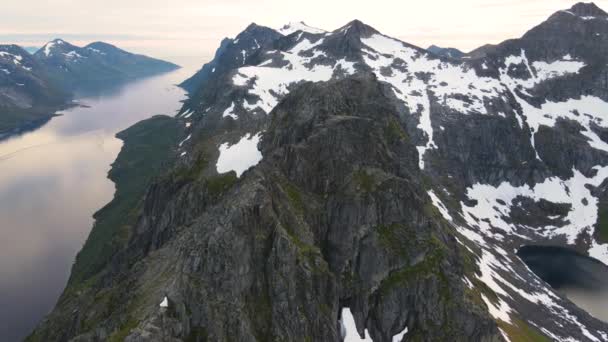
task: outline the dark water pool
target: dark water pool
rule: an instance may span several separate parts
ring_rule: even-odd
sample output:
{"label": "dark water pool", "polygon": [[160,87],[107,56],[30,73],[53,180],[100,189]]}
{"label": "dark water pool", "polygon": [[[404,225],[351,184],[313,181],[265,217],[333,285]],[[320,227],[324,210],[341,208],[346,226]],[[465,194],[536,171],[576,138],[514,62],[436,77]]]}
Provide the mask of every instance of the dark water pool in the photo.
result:
{"label": "dark water pool", "polygon": [[608,322],[608,266],[595,259],[566,248],[553,246],[524,246],[518,251],[518,255],[528,266],[535,273],[555,289],[562,293],[577,305],[599,319]]}

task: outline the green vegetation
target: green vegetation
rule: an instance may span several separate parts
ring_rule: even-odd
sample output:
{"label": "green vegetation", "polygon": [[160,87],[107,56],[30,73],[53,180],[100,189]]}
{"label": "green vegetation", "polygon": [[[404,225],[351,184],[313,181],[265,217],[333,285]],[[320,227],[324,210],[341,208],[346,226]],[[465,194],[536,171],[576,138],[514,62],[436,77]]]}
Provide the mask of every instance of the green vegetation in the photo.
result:
{"label": "green vegetation", "polygon": [[402,128],[398,121],[394,118],[390,118],[388,125],[385,128],[385,136],[388,142],[393,143],[400,140],[405,141],[409,140],[408,136]]}
{"label": "green vegetation", "polygon": [[376,181],[375,180],[373,175],[367,172],[369,171],[365,170],[358,170],[353,174],[353,178],[354,180],[364,192],[368,193],[372,193],[374,190]]}
{"label": "green vegetation", "polygon": [[302,196],[299,189],[292,184],[288,182],[284,182],[283,181],[282,186],[287,195],[289,200],[292,205],[299,213],[303,213],[305,208],[304,202],[302,198]]}
{"label": "green vegetation", "polygon": [[124,341],[131,331],[137,327],[137,321],[134,321],[136,320],[129,318],[120,328],[120,329],[111,334],[109,338],[108,337],[108,342],[120,342]]}
{"label": "green vegetation", "polygon": [[547,342],[552,341],[535,328],[526,323],[520,319],[512,316],[512,324],[510,324],[501,320],[497,321],[498,326],[502,329],[512,342]]}
{"label": "green vegetation", "polygon": [[185,342],[204,342],[208,341],[208,335],[206,329],[199,327],[193,327],[191,330],[189,335],[185,338]]}
{"label": "green vegetation", "polygon": [[598,208],[598,221],[596,225],[597,233],[596,231],[597,239],[602,243],[608,243],[608,204],[604,201],[600,201]]}
{"label": "green vegetation", "polygon": [[76,286],[95,274],[106,264],[111,257],[130,237],[131,228],[141,211],[141,203],[146,190],[152,179],[160,173],[164,164],[170,157],[179,135],[179,126],[176,120],[165,116],[156,116],[141,122],[116,135],[125,142],[108,176],[116,183],[116,192],[112,201],[94,215],[96,222],[83,248],[79,253],[72,270],[69,286]]}
{"label": "green vegetation", "polygon": [[428,253],[422,261],[414,265],[405,267],[399,270],[393,272],[381,283],[380,288],[381,293],[385,293],[412,280],[419,279],[423,277],[434,275],[438,276],[441,281],[441,293],[446,299],[449,297],[448,290],[448,282],[440,266],[445,257],[445,246],[439,241],[433,237],[427,242],[428,246]]}
{"label": "green vegetation", "polygon": [[322,273],[328,273],[329,269],[327,263],[323,258],[320,248],[317,245],[309,244],[301,240],[296,233],[291,227],[287,226],[285,230],[290,240],[295,246],[297,250],[298,254],[298,259],[303,262],[307,263],[315,272]]}
{"label": "green vegetation", "polygon": [[215,197],[218,197],[233,186],[237,182],[238,178],[235,171],[230,171],[230,172],[223,174],[207,178],[207,188],[210,194]]}
{"label": "green vegetation", "polygon": [[2,109],[0,115],[0,133],[9,132],[15,129],[27,129],[28,126],[35,127],[41,125],[52,118],[57,108],[37,109],[38,110],[30,109],[24,109],[15,108],[11,109]]}
{"label": "green vegetation", "polygon": [[377,232],[380,243],[388,250],[397,255],[408,257],[411,245],[415,239],[415,233],[406,226],[398,223],[394,223],[389,225],[383,225],[379,226],[374,230]]}

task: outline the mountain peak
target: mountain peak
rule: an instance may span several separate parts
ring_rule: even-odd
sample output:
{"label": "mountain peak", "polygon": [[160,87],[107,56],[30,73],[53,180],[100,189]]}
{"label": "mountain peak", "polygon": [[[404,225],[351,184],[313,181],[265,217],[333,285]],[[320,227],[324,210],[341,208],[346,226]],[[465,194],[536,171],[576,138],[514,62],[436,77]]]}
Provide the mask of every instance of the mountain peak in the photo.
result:
{"label": "mountain peak", "polygon": [[368,37],[374,34],[378,34],[379,32],[377,30],[370,26],[357,19],[355,19],[336,31],[340,32],[344,32],[346,34],[350,34],[362,37]]}
{"label": "mountain peak", "polygon": [[244,37],[242,36],[250,35],[254,35],[254,36],[262,34],[267,34],[271,31],[275,33],[276,34],[275,30],[265,26],[259,25],[254,22],[253,22],[247,26],[243,31],[238,34],[236,38],[238,39]]}
{"label": "mountain peak", "polygon": [[576,15],[581,16],[587,17],[596,16],[601,16],[603,17],[608,16],[608,14],[600,8],[593,2],[586,3],[580,2],[571,7],[568,11]]}
{"label": "mountain peak", "polygon": [[55,38],[44,45],[36,54],[40,53],[46,55],[44,56],[48,57],[52,55],[54,50],[56,49],[60,49],[62,50],[66,49],[68,50],[72,50],[78,48],[73,45],[60,38]]}
{"label": "mountain peak", "polygon": [[567,15],[577,17],[584,20],[590,20],[598,18],[604,18],[608,19],[608,14],[594,3],[592,2],[588,3],[580,2],[573,5],[571,8],[564,10],[559,11],[555,14],[557,15],[561,14],[562,16]]}

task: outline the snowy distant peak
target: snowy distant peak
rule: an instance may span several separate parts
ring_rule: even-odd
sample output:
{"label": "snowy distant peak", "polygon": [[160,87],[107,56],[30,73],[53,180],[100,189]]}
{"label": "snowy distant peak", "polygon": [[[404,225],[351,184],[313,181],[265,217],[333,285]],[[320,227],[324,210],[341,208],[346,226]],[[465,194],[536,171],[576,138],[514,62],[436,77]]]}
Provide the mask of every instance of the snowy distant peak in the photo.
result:
{"label": "snowy distant peak", "polygon": [[286,36],[291,34],[295,32],[304,32],[314,34],[321,34],[326,33],[326,31],[318,28],[312,27],[301,21],[297,22],[291,22],[285,25],[277,31]]}
{"label": "snowy distant peak", "polygon": [[103,42],[94,42],[85,46],[85,49],[102,54],[112,53],[129,54],[131,54],[130,53],[119,48],[111,44]]}
{"label": "snowy distant peak", "polygon": [[375,34],[380,34],[377,30],[370,26],[364,23],[359,20],[353,20],[344,26],[333,32],[337,32],[345,34],[352,35],[360,37],[365,38],[369,37]]}
{"label": "snowy distant peak", "polygon": [[20,47],[16,45],[0,45],[0,71],[4,74],[8,74],[12,73],[16,69],[21,69],[30,72],[34,63],[32,62],[31,57],[27,51]]}
{"label": "snowy distant peak", "polygon": [[608,17],[608,14],[592,2],[586,3],[580,2],[571,7],[568,11],[578,16],[585,17]]}
{"label": "snowy distant peak", "polygon": [[47,57],[51,57],[53,55],[58,51],[60,51],[60,53],[73,51],[79,48],[61,39],[54,39],[43,46],[35,55],[43,55]]}

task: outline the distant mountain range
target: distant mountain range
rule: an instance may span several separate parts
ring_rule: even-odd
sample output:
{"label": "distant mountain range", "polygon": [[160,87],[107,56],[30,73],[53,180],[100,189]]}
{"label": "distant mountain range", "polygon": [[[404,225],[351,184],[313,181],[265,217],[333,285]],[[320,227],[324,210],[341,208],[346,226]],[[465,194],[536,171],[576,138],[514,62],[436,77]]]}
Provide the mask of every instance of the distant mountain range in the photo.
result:
{"label": "distant mountain range", "polygon": [[462,58],[465,54],[465,53],[455,48],[444,48],[434,45],[432,45],[426,50],[438,56],[456,59]]}
{"label": "distant mountain range", "polygon": [[39,50],[40,48],[41,47],[31,46],[23,46],[23,49],[27,51],[28,53],[33,54]]}
{"label": "distant mountain range", "polygon": [[223,39],[214,59],[181,85],[190,93],[176,118],[160,117],[142,122],[120,136],[126,141],[110,175],[118,179],[115,199],[95,216],[96,222],[74,264],[68,286],[52,311],[27,341],[451,341],[608,341],[608,323],[590,315],[544,282],[516,254],[524,246],[552,245],[566,247],[608,265],[608,14],[592,3],[580,3],[556,13],[518,38],[486,46],[460,58],[429,51],[385,35],[357,19],[329,32],[299,22],[277,29],[252,24],[234,38]]}
{"label": "distant mountain range", "polygon": [[175,64],[144,56],[130,53],[107,43],[99,42],[93,43],[81,48],[60,39],[54,39],[32,54],[17,45],[0,45],[0,138],[8,133],[48,120],[56,110],[69,104],[74,92],[100,89],[137,78],[177,69]]}
{"label": "distant mountain range", "polygon": [[49,119],[57,109],[63,106],[69,101],[70,95],[68,91],[53,83],[48,76],[46,67],[37,59],[29,53],[17,45],[0,45],[0,138],[5,134],[16,129],[22,129],[29,125],[36,125]]}
{"label": "distant mountain range", "polygon": [[75,90],[90,87],[95,88],[102,87],[109,83],[122,82],[135,78],[172,70],[178,67],[174,64],[145,56],[133,54],[106,43],[96,42],[81,48],[60,39],[55,39],[45,45],[34,54],[34,58],[44,65],[50,78],[65,89]]}

